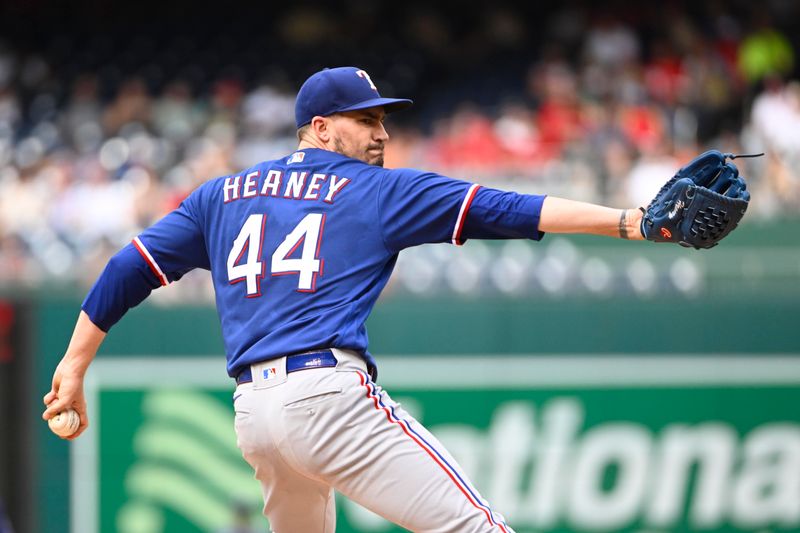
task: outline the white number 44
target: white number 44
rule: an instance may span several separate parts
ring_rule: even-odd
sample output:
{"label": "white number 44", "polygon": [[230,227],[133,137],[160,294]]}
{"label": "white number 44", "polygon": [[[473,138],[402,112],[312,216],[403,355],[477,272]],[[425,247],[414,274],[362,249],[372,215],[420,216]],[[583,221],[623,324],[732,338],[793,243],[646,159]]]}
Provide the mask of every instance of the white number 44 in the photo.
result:
{"label": "white number 44", "polygon": [[[318,257],[325,220],[325,214],[313,213],[305,216],[274,251],[271,260],[271,272],[272,276],[295,274],[299,275],[298,292],[314,292],[316,288],[316,276],[322,269],[323,261]],[[265,264],[261,261],[263,240],[266,223],[266,214],[252,214],[246,220],[234,242],[228,256],[227,267],[229,282],[233,284],[245,280],[248,298],[261,296],[260,283],[265,274]],[[301,244],[300,258],[290,258]],[[242,261],[246,252],[246,261]]]}

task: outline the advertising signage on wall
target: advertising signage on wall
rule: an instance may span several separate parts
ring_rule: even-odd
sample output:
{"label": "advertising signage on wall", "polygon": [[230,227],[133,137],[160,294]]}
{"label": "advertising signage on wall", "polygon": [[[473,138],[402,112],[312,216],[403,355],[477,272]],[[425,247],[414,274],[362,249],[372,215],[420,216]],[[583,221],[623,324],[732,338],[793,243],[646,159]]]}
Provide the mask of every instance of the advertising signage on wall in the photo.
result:
{"label": "advertising signage on wall", "polygon": [[[800,358],[772,356],[720,357],[684,356],[564,356],[470,357],[382,358],[381,382],[393,396],[439,437],[470,475],[483,494],[519,533],[662,532],[786,532],[800,529]],[[90,372],[87,388],[94,423],[71,450],[71,531],[86,533],[105,531],[140,533],[222,531],[236,523],[235,512],[245,513],[254,531],[264,531],[267,522],[260,516],[261,490],[236,447],[231,404],[232,383],[225,377],[221,362],[211,358],[151,358],[99,359]],[[338,499],[337,531],[367,533],[402,531],[344,498]]]}

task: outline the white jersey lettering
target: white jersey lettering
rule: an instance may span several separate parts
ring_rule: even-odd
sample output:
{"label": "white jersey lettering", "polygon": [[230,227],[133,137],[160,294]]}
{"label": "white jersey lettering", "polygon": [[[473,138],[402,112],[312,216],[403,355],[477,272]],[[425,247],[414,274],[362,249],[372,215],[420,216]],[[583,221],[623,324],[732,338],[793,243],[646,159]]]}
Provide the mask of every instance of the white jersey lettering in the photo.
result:
{"label": "white jersey lettering", "polygon": [[244,184],[242,196],[244,198],[251,198],[257,196],[257,188],[258,178],[261,172],[255,171],[248,174],[245,179]]}
{"label": "white jersey lettering", "polygon": [[278,196],[278,191],[280,187],[283,175],[282,171],[276,170],[270,170],[267,174],[263,185],[260,192],[260,196]]}
{"label": "white jersey lettering", "polygon": [[225,179],[223,190],[225,203],[235,200],[239,199],[239,192],[240,186],[241,176],[234,177],[229,177]]}
{"label": "white jersey lettering", "polygon": [[328,193],[324,200],[327,203],[332,203],[334,196],[351,181],[347,178],[339,178],[335,175],[330,175],[330,184]]}
{"label": "white jersey lettering", "polygon": [[326,174],[315,173],[312,177],[307,189],[306,193],[304,197],[305,200],[317,200],[319,197],[319,190],[322,184],[321,182],[325,181],[327,178]]}
{"label": "white jersey lettering", "polygon": [[[286,199],[305,200],[322,200],[327,203],[332,203],[336,195],[349,183],[351,179],[323,173],[308,171],[295,171],[288,174],[288,179],[284,182],[284,173],[280,170],[270,170],[263,173],[259,171],[253,171],[243,176],[226,177],[223,184],[224,203],[228,203],[233,201],[258,197],[281,197]],[[329,190],[322,189],[327,182]]]}
{"label": "white jersey lettering", "polygon": [[290,198],[297,199],[301,198],[303,190],[305,186],[305,182],[308,172],[302,171],[304,172],[293,172],[291,173],[284,192],[284,198]]}

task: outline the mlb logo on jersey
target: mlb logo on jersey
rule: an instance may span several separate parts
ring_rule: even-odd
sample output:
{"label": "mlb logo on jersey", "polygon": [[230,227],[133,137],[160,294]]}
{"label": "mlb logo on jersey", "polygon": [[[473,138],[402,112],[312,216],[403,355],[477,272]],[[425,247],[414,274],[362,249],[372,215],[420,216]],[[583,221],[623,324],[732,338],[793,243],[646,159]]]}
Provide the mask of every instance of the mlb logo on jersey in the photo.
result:
{"label": "mlb logo on jersey", "polygon": [[305,152],[298,151],[291,155],[289,159],[287,160],[287,164],[304,162],[303,161],[305,156]]}
{"label": "mlb logo on jersey", "polygon": [[265,381],[267,381],[276,377],[277,377],[277,370],[274,366],[269,368],[264,368],[262,372],[262,375]]}

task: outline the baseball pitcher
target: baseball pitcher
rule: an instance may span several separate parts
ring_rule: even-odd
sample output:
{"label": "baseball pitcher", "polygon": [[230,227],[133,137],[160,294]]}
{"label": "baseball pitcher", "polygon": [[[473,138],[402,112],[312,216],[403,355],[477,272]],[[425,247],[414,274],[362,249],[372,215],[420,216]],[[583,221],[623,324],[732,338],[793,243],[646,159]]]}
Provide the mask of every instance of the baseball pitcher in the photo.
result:
{"label": "baseball pitcher", "polygon": [[553,197],[506,192],[420,170],[382,168],[388,136],[384,126],[385,115],[411,106],[411,100],[382,98],[366,71],[343,66],[314,73],[302,86],[295,100],[299,145],[294,153],[202,184],[178,207],[113,256],[84,301],[72,339],[53,376],[51,391],[44,397],[46,421],[69,407],[80,413],[81,426],[69,439],[77,438],[88,425],[83,389],[84,374],[109,329],[153,290],[176,281],[193,268],[211,271],[226,352],[228,373],[236,385],[234,397],[237,443],[263,489],[264,512],[274,531],[282,533],[329,533],[335,530],[334,489],[394,523],[415,532],[513,532],[501,514],[487,502],[441,443],[376,384],[378,364],[369,350],[365,322],[403,249],[427,243],[463,244],[467,239],[540,239],[547,233],[584,233],[638,240],[668,241],[699,248],[712,247],[736,226],[750,198],[728,154],[708,152],[679,171],[646,209],[615,209]]}

